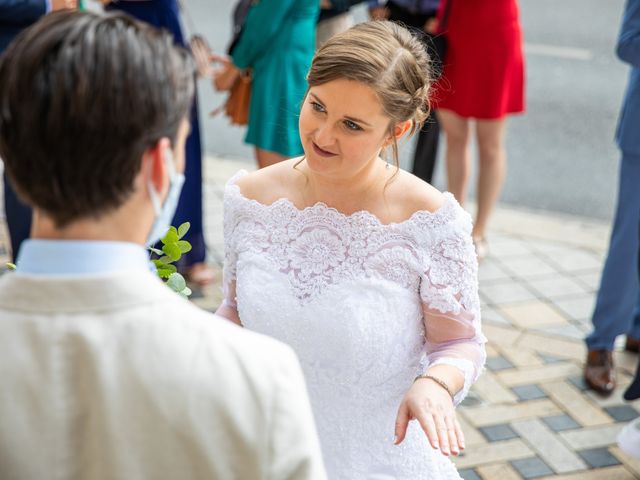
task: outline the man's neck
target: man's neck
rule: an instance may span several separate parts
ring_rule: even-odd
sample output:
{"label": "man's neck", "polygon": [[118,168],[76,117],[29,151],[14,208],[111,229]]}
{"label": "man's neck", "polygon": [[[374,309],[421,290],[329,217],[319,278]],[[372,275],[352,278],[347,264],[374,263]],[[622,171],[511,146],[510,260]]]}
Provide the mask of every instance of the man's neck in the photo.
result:
{"label": "man's neck", "polygon": [[31,234],[31,238],[35,239],[52,240],[104,241],[126,242],[144,245],[146,238],[146,233],[139,223],[132,220],[126,220],[119,214],[106,215],[99,218],[81,219],[59,228],[52,219],[38,210],[34,210]]}

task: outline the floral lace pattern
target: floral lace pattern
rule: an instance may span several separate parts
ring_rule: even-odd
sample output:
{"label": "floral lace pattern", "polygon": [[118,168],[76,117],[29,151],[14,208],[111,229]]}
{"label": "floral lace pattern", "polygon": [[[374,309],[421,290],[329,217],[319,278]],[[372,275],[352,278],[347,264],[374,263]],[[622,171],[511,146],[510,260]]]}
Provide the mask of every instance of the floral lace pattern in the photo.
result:
{"label": "floral lace pattern", "polygon": [[322,203],[300,210],[286,198],[267,206],[243,196],[235,182],[242,172],[229,181],[225,194],[225,261],[223,282],[228,304],[236,304],[244,326],[277,338],[294,347],[304,370],[330,478],[356,480],[379,478],[410,479],[459,479],[451,462],[425,445],[424,435],[415,424],[400,449],[391,442],[396,411],[407,388],[423,367],[443,363],[457,367],[464,373],[465,387],[456,396],[456,403],[462,400],[483,366],[484,354],[477,289],[477,264],[470,236],[471,220],[450,194],[445,194],[445,203],[435,212],[419,211],[403,222],[385,225],[366,210],[348,216]]}

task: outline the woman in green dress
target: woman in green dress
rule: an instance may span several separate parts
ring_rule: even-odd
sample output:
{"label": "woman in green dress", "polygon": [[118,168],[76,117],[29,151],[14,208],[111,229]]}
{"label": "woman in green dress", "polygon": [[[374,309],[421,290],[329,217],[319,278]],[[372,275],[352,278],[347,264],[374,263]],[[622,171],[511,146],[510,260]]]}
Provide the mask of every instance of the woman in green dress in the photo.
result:
{"label": "woman in green dress", "polygon": [[298,130],[298,114],[306,89],[306,75],[311,63],[315,46],[315,29],[320,6],[320,0],[257,0],[249,9],[240,35],[231,52],[231,58],[225,60],[225,65],[215,74],[214,83],[217,90],[230,89],[242,70],[252,69],[252,89],[246,142],[255,146],[257,161],[261,168],[303,153]]}

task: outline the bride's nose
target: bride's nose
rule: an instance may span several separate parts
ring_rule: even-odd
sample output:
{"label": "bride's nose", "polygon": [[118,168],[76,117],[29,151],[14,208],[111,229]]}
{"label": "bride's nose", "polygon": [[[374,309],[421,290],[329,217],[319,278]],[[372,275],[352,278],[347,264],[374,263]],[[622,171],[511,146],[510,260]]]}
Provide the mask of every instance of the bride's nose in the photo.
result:
{"label": "bride's nose", "polygon": [[328,122],[323,122],[316,130],[314,137],[314,140],[317,145],[322,148],[334,146],[335,142],[335,136],[333,132],[333,126]]}

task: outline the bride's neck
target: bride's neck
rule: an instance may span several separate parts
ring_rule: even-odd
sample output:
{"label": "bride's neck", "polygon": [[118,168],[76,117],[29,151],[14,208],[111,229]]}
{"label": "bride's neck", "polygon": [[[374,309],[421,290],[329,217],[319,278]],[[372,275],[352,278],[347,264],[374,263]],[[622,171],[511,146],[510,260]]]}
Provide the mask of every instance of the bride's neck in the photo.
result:
{"label": "bride's neck", "polygon": [[323,202],[342,211],[351,210],[359,210],[366,207],[366,199],[372,194],[376,194],[378,188],[384,185],[387,179],[388,166],[386,162],[377,157],[355,174],[348,177],[326,176],[315,173],[307,167],[305,171],[308,180],[307,189],[310,203]]}

